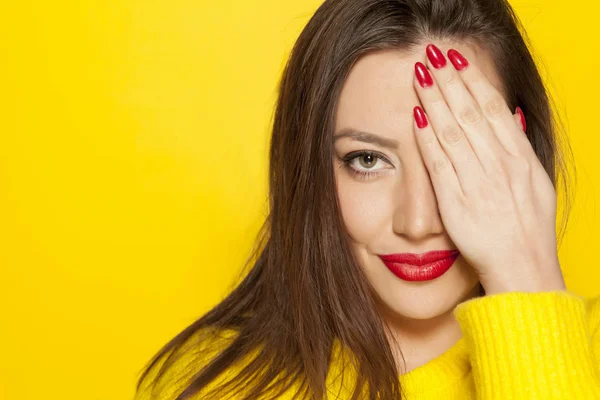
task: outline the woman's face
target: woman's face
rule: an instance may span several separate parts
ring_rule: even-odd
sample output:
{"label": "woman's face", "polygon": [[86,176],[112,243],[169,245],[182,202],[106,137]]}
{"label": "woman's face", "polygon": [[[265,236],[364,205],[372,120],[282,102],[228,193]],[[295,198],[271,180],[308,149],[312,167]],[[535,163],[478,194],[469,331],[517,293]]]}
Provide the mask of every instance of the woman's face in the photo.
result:
{"label": "woman's face", "polygon": [[[347,137],[334,139],[334,161],[337,189],[345,225],[352,239],[353,250],[376,293],[378,302],[384,308],[384,312],[402,320],[429,319],[451,311],[459,302],[478,294],[478,277],[461,255],[446,273],[434,279],[426,281],[410,281],[399,278],[388,269],[378,255],[394,253],[422,253],[434,250],[457,249],[445,231],[439,212],[433,187],[416,143],[413,128],[413,107],[420,103],[413,85],[415,61],[426,62],[425,46],[429,43],[424,43],[413,52],[405,53],[394,50],[379,51],[365,56],[354,65],[341,91],[336,117],[334,135],[351,128],[376,135],[388,142],[398,144],[395,148]],[[454,42],[436,42],[445,55],[448,49],[456,48],[470,60],[480,66],[494,85],[502,92],[500,80],[487,53],[480,48]],[[345,166],[341,160],[349,154],[363,150],[381,155],[384,159],[373,158],[365,155],[354,158]]]}

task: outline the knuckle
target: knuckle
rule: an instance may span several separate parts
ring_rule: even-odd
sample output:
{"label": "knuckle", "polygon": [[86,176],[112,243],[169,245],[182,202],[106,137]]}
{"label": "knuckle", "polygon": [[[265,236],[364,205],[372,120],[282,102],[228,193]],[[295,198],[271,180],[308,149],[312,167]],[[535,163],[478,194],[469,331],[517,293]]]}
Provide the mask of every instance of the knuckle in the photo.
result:
{"label": "knuckle", "polygon": [[432,169],[435,174],[440,174],[444,172],[449,166],[450,165],[448,160],[444,157],[439,157],[434,160],[432,164]]}
{"label": "knuckle", "polygon": [[441,129],[441,136],[447,143],[451,144],[455,144],[459,142],[463,139],[464,135],[460,127],[456,125],[449,125]]}
{"label": "knuckle", "polygon": [[484,109],[488,116],[495,117],[501,115],[504,109],[504,101],[500,96],[496,95],[495,95],[485,103],[484,108]]}
{"label": "knuckle", "polygon": [[421,142],[424,147],[431,151],[431,150],[435,150],[438,139],[434,136],[436,135],[421,135]]}
{"label": "knuckle", "polygon": [[430,108],[433,110],[438,110],[444,107],[447,107],[446,101],[443,97],[439,96],[436,95],[430,102]]}
{"label": "knuckle", "polygon": [[481,119],[481,114],[478,109],[478,108],[473,105],[469,105],[460,110],[459,115],[459,119],[461,123],[468,124],[474,124],[478,123]]}
{"label": "knuckle", "polygon": [[456,77],[452,74],[447,74],[443,79],[443,84],[446,86],[452,86],[456,84],[457,82]]}

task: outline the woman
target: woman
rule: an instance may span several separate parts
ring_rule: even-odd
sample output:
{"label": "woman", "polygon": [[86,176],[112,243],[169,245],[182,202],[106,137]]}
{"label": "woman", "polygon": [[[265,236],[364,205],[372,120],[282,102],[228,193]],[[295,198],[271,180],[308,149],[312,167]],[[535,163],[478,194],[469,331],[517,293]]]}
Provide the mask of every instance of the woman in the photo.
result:
{"label": "woman", "polygon": [[557,144],[557,129],[545,88],[509,4],[502,0],[325,0],[300,35],[283,74],[273,126],[270,154],[270,213],[262,229],[246,278],[226,299],[168,343],[151,361],[138,382],[137,399],[239,399],[294,398],[390,399],[600,399],[600,297],[585,299],[566,290],[559,263],[555,230],[556,176],[567,170]]}

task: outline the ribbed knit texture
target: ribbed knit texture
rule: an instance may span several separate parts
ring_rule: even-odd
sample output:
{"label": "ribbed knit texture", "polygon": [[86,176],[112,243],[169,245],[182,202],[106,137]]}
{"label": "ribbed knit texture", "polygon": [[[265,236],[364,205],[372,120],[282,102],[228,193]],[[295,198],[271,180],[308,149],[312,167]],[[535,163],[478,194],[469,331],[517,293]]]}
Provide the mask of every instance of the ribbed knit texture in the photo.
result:
{"label": "ribbed knit texture", "polygon": [[592,339],[596,344],[600,339],[597,335],[592,338],[590,326],[598,327],[598,299],[595,300],[594,319],[592,324],[585,299],[567,291],[529,293],[511,292],[471,299],[458,305],[453,312],[461,326],[472,369],[472,378],[475,384],[476,399],[494,400],[499,399],[600,399],[599,357],[593,353]]}
{"label": "ribbed knit texture", "polygon": [[[567,291],[546,292],[509,292],[473,298],[457,305],[453,311],[464,335],[454,345],[440,356],[400,376],[400,382],[408,400],[473,400],[568,400],[600,400],[600,296],[588,299]],[[327,379],[329,399],[349,399],[355,373],[350,370],[343,375],[339,375],[339,367],[343,360],[342,353],[335,351],[336,357]],[[196,365],[183,362],[171,371],[162,390],[157,390],[158,397],[152,397],[144,389],[138,392],[134,400],[174,400],[178,378],[191,375],[190,366]],[[291,392],[279,398],[284,400],[293,398]]]}

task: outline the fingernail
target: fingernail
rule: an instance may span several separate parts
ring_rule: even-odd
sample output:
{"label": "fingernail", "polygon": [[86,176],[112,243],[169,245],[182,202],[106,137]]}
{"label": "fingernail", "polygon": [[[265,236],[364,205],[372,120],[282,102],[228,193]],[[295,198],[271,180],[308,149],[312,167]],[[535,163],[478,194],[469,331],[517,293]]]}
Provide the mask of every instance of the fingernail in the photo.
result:
{"label": "fingernail", "polygon": [[526,130],[526,121],[523,113],[520,107],[518,105],[515,110],[515,112],[519,114],[522,126],[524,133]]}
{"label": "fingernail", "polygon": [[444,67],[447,63],[445,58],[443,54],[438,47],[437,48],[434,44],[430,44],[426,47],[426,51],[428,58],[433,66],[437,69]]}
{"label": "fingernail", "polygon": [[454,67],[458,70],[461,70],[467,67],[469,64],[468,62],[461,53],[454,49],[450,49],[447,54]]}
{"label": "fingernail", "polygon": [[420,85],[424,88],[428,87],[433,85],[433,80],[427,68],[424,64],[420,62],[416,62],[415,65],[415,73]]}
{"label": "fingernail", "polygon": [[415,106],[413,110],[414,116],[414,118],[418,127],[418,128],[422,129],[428,125],[427,119],[424,112],[421,107],[417,106]]}

